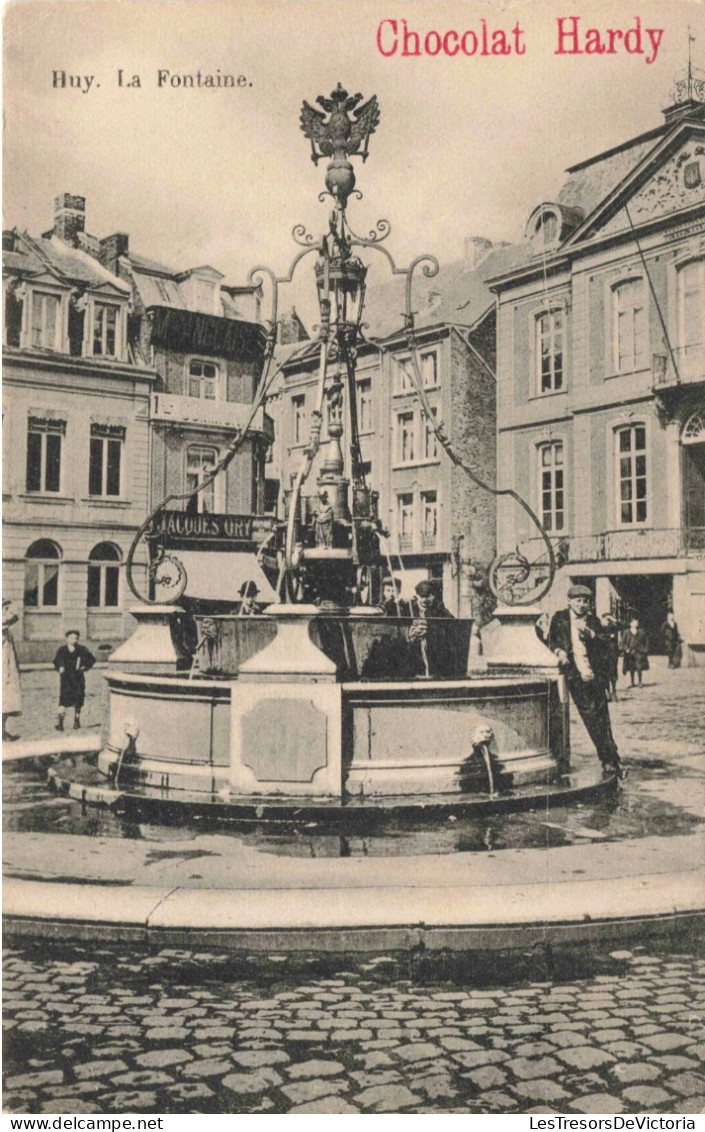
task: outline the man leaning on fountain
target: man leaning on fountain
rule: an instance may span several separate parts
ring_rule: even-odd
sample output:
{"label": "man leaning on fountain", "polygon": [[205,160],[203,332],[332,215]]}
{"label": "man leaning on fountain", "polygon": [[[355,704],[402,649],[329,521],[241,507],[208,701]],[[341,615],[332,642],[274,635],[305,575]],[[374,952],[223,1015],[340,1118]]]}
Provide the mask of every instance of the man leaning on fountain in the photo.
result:
{"label": "man leaning on fountain", "polygon": [[548,646],[556,654],[566,678],[571,696],[595,747],[605,773],[614,773],[623,781],[628,773],[622,765],[612,731],[606,689],[607,682],[608,644],[601,623],[589,609],[592,595],[587,586],[575,585],[568,589],[568,609],[557,611],[552,617],[548,634]]}

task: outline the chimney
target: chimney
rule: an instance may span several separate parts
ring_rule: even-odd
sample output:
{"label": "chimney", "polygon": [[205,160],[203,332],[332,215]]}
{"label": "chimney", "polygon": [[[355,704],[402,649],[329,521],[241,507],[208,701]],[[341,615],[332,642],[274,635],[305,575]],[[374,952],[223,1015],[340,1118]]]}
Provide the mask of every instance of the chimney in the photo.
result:
{"label": "chimney", "polygon": [[55,198],[54,207],[54,234],[67,243],[75,246],[77,242],[77,235],[85,231],[85,197],[64,193]]}
{"label": "chimney", "polygon": [[479,264],[486,256],[493,247],[492,241],[483,237],[475,236],[465,238],[464,253],[464,263],[463,272],[469,272],[475,270]]}
{"label": "chimney", "polygon": [[101,263],[104,267],[115,275],[119,275],[119,267],[118,262],[119,258],[127,254],[129,249],[129,236],[124,233],[115,233],[100,240],[99,259]]}

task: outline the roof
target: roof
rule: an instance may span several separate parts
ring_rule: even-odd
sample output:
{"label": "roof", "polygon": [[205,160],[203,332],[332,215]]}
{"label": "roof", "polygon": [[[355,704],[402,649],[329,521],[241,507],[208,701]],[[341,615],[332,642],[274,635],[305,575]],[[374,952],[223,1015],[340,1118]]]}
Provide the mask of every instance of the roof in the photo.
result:
{"label": "roof", "polygon": [[54,236],[47,238],[33,238],[27,232],[16,233],[18,245],[13,252],[3,252],[3,261],[6,267],[28,274],[41,274],[48,270],[64,281],[89,287],[101,287],[108,284],[119,291],[129,293],[129,285],[115,276],[82,249],[72,247]]}
{"label": "roof", "polygon": [[580,209],[586,217],[611,193],[652,148],[664,131],[660,129],[647,135],[643,135],[622,147],[597,156],[567,170],[569,175],[559,194],[557,203],[573,208]]}
{"label": "roof", "polygon": [[179,273],[174,269],[166,266],[158,262],[142,256],[135,253],[130,250],[128,254],[129,259],[133,267],[138,270],[153,272],[170,276],[174,276]]}
{"label": "roof", "polygon": [[[415,325],[417,329],[444,324],[472,327],[494,306],[494,297],[485,282],[491,277],[511,270],[530,257],[530,249],[524,244],[504,244],[491,249],[476,268],[468,270],[464,259],[441,266],[438,273],[429,279],[420,271],[415,273],[412,291],[412,309],[415,313]],[[403,313],[405,309],[405,279],[399,279],[383,285],[367,288],[363,321],[369,325],[365,337],[379,339],[388,337],[403,329]]]}

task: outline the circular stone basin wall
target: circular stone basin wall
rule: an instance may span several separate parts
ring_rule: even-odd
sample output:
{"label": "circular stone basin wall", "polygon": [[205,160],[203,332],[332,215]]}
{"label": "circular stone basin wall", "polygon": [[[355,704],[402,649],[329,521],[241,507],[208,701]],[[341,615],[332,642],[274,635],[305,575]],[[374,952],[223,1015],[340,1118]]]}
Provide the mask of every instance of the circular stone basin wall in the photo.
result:
{"label": "circular stone basin wall", "polygon": [[209,795],[324,797],[404,796],[489,791],[487,767],[472,746],[477,728],[489,726],[493,733],[490,749],[496,789],[551,780],[566,769],[567,734],[564,706],[559,702],[555,680],[515,678],[332,683],[288,686],[297,693],[288,728],[276,728],[276,711],[284,703],[282,689],[231,680],[109,672],[110,718],[108,739],[99,757],[99,768],[109,779],[120,759],[119,786],[149,786],[164,791],[202,792]]}

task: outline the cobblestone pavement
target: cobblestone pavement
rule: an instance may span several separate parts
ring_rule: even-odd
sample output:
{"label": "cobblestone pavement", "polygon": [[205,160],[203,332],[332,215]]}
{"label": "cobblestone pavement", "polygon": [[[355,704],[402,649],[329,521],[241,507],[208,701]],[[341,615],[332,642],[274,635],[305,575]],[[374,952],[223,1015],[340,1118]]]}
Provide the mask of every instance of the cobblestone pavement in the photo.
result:
{"label": "cobblestone pavement", "polygon": [[[22,716],[11,718],[8,722],[8,729],[22,739],[46,738],[53,735],[57,717],[59,686],[59,678],[53,669],[35,669],[21,672],[22,704]],[[94,669],[86,674],[86,699],[82,713],[82,729],[98,733],[107,708],[106,686],[103,677],[103,669]],[[67,711],[67,730],[73,725],[73,711]]]}
{"label": "cobblestone pavement", "polygon": [[5,1107],[13,1113],[380,1113],[387,1112],[424,1113],[696,1113],[705,1106],[705,1075],[701,1009],[705,998],[705,958],[639,948],[589,960],[590,974],[575,978],[576,958],[570,957],[572,977],[494,985],[478,977],[469,960],[456,958],[455,978],[440,981],[436,966],[412,982],[393,956],[368,959],[272,956],[267,960],[172,950],[147,955],[121,946],[98,948],[34,942],[6,952],[4,1003],[8,1051],[5,1058]]}

